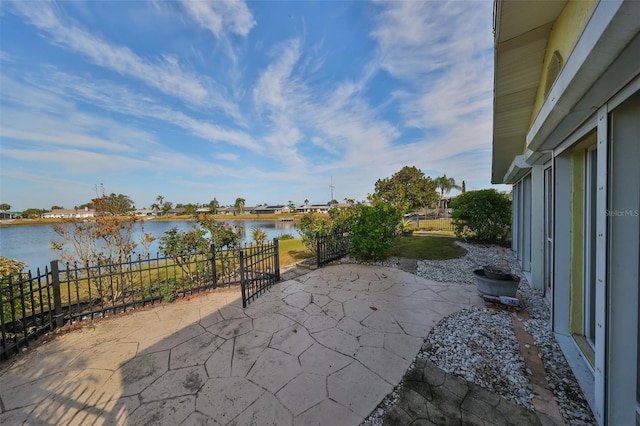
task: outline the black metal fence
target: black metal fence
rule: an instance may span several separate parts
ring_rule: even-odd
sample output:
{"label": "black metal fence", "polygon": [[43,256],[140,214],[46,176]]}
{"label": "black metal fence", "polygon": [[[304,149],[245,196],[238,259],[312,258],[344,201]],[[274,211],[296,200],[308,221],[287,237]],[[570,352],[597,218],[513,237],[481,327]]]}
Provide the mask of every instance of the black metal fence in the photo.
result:
{"label": "black metal fence", "polygon": [[337,228],[328,235],[318,235],[316,239],[317,247],[316,246],[317,266],[319,268],[332,261],[340,258],[348,254],[348,252],[350,241],[350,228]]}
{"label": "black metal fence", "polygon": [[[245,289],[258,285],[258,294],[279,280],[278,246],[275,242],[259,245],[247,245],[242,248],[217,250],[213,247],[205,253],[186,253],[178,258],[165,257],[135,256],[122,261],[91,264],[68,263],[61,269],[57,261],[52,261],[48,267],[27,272],[0,282],[0,324],[1,336],[0,359],[4,359],[44,333],[68,323],[103,317],[138,308],[164,300],[170,302],[176,298],[224,285],[242,285],[243,306],[246,306]],[[250,293],[251,299],[257,295]]]}
{"label": "black metal fence", "polygon": [[273,285],[280,280],[278,246],[278,240],[274,239],[272,243],[249,246],[240,251],[240,276],[243,304],[243,308],[246,308],[249,303]]}

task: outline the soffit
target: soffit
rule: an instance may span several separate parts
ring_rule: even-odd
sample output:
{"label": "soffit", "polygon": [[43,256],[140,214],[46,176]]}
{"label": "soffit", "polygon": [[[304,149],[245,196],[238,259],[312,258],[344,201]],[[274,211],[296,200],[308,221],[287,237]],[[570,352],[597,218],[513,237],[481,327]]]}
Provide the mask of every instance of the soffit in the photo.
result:
{"label": "soffit", "polygon": [[523,154],[525,148],[527,131],[529,126],[538,86],[540,80],[548,38],[553,24],[566,4],[565,0],[540,2],[538,1],[498,0],[496,6],[496,19],[494,87],[493,153],[492,158],[492,183],[501,183],[515,155]]}

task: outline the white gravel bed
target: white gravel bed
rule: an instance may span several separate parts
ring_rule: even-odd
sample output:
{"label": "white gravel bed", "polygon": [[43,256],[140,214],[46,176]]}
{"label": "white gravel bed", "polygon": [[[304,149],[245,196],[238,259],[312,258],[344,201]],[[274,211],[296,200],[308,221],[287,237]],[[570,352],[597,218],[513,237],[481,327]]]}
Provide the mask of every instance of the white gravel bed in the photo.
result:
{"label": "white gravel bed", "polygon": [[[520,354],[511,319],[512,313],[504,311],[492,311],[485,309],[465,309],[445,318],[433,328],[416,358],[429,359],[444,370],[479,385],[529,409],[534,409],[532,387],[529,383],[528,371]],[[595,424],[595,420],[578,384],[550,328],[550,316],[549,309],[541,295],[530,288],[511,250],[458,242],[468,253],[459,259],[432,261],[418,261],[416,275],[435,281],[474,284],[472,271],[486,265],[503,265],[505,258],[512,271],[521,277],[520,292],[530,319],[525,322],[525,328],[533,337],[546,370],[548,386],[553,393],[565,422],[572,425],[584,425]],[[363,421],[362,426],[373,426],[382,425],[385,411],[397,402],[402,383]]]}
{"label": "white gravel bed", "polygon": [[510,313],[485,309],[464,309],[445,318],[432,329],[417,357],[430,360],[443,370],[498,394],[511,401],[532,410],[534,409],[532,402],[534,396],[526,374],[526,365],[520,353],[518,341],[515,336]]}
{"label": "white gravel bed", "polygon": [[525,322],[525,329],[533,338],[538,350],[547,374],[548,387],[553,393],[561,413],[566,423],[573,425],[595,425],[596,421],[579,385],[556,340],[550,326],[550,310],[543,298],[536,290],[532,289],[518,265],[513,252],[509,250],[505,254],[512,271],[522,278],[519,290],[525,302],[530,319]]}
{"label": "white gravel bed", "polygon": [[466,255],[459,258],[446,260],[419,260],[417,266],[417,275],[435,281],[474,284],[473,275],[473,270],[481,268],[486,265],[502,265],[502,258],[495,246],[483,246],[460,242],[455,242],[467,251]]}

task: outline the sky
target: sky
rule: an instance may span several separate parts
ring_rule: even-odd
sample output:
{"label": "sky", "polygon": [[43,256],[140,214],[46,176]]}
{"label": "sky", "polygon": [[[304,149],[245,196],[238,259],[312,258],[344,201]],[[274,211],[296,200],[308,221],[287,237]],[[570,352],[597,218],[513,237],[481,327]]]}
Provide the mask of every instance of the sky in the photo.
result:
{"label": "sky", "polygon": [[390,177],[404,166],[415,166],[432,178],[444,174],[466,184],[467,190],[494,187],[490,184],[493,68],[492,1],[172,1],[115,1],[9,2],[0,2],[0,202],[10,204],[15,212],[29,208],[72,207],[86,203],[102,192],[128,195],[138,208],[149,207],[161,195],[173,204],[208,203],[215,198],[223,206],[243,197],[246,204],[326,203],[332,198],[363,200],[375,189],[375,180]]}

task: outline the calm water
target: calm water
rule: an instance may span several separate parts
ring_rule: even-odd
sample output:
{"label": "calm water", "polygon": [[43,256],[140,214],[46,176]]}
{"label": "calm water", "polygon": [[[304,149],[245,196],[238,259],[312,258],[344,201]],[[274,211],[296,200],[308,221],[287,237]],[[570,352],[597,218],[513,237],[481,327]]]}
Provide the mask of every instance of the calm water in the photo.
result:
{"label": "calm water", "polygon": [[[0,256],[16,259],[27,263],[29,269],[42,268],[55,258],[55,254],[50,248],[52,240],[61,240],[49,225],[36,225],[32,226],[18,226],[0,227]],[[244,242],[251,242],[251,233],[254,228],[259,228],[265,231],[269,240],[285,233],[292,234],[296,239],[299,235],[292,222],[268,221],[253,220],[237,221],[223,221],[231,225],[245,226]],[[189,230],[195,222],[185,221],[145,221],[145,232],[150,233],[158,239],[150,246],[150,252],[153,256],[158,250],[159,238],[168,230],[175,227],[181,230]],[[134,240],[140,240],[140,232],[134,234]]]}

